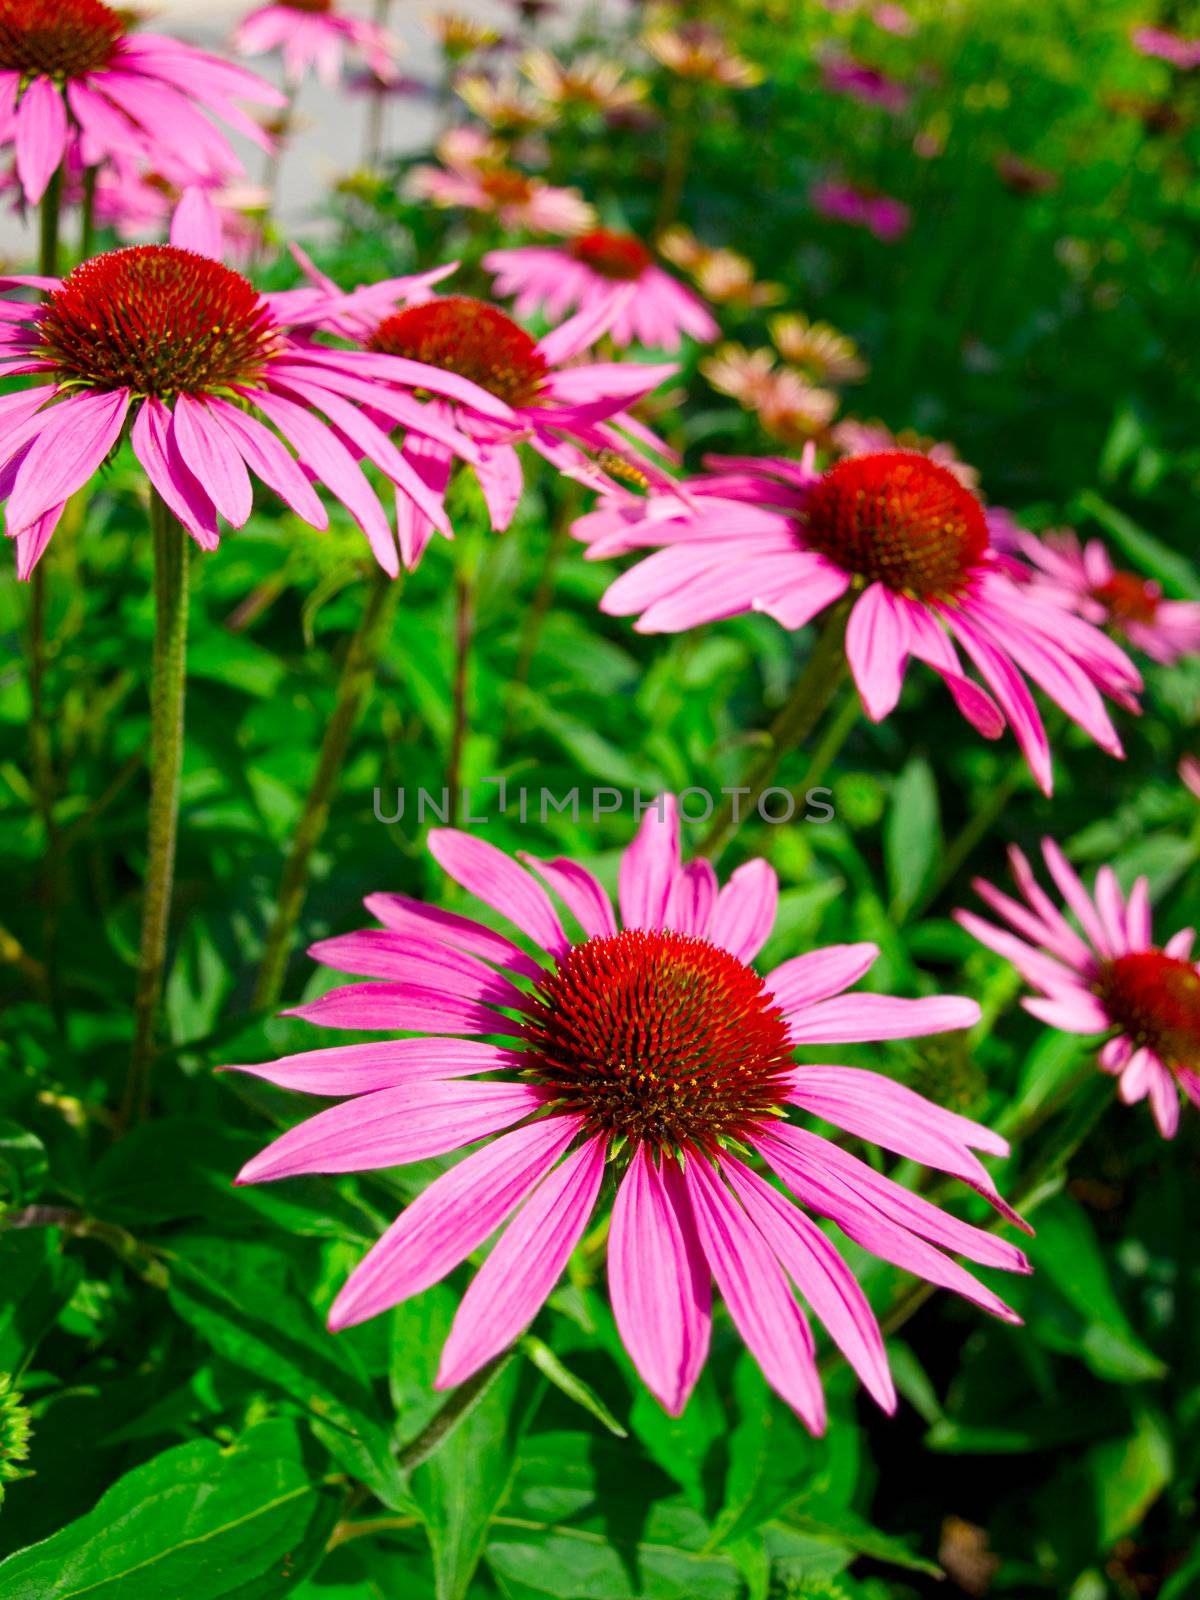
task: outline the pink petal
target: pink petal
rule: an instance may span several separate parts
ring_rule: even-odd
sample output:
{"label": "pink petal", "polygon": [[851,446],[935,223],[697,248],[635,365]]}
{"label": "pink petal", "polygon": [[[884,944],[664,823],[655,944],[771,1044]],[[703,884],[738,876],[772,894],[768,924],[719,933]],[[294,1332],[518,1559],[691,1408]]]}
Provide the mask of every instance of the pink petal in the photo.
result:
{"label": "pink petal", "polygon": [[1174,1077],[1168,1068],[1160,1063],[1149,1082],[1149,1097],[1152,1111],[1159,1130],[1164,1139],[1173,1139],[1177,1133],[1180,1119],[1180,1101]]}
{"label": "pink petal", "polygon": [[510,1223],[476,1275],[461,1302],[442,1353],[435,1389],[458,1385],[512,1343],[536,1315],[557,1282],[592,1213],[604,1174],[607,1139],[597,1136],[572,1153],[541,1182]]}
{"label": "pink petal", "polygon": [[339,987],[309,1003],[284,1012],[326,1027],[361,1030],[381,1030],[474,1035],[518,1033],[518,1026],[499,1013],[472,1000],[463,999],[427,985],[395,982],[373,982]]}
{"label": "pink petal", "polygon": [[327,529],[329,521],[328,512],[300,467],[277,436],[256,418],[220,398],[210,398],[207,403],[210,412],[218,417],[227,434],[231,436],[247,466],[270,488],[308,525],[319,530]]}
{"label": "pink petal", "polygon": [[496,1082],[424,1082],[381,1090],[343,1102],[318,1113],[281,1135],[243,1167],[235,1181],[241,1184],[278,1179],[303,1173],[338,1173],[383,1169],[439,1156],[504,1129],[544,1107],[545,1092],[528,1084]]}
{"label": "pink petal", "polygon": [[554,956],[564,956],[570,945],[557,914],[544,889],[521,867],[493,845],[455,829],[432,829],[428,837],[428,848],[434,858],[454,881],[507,918],[541,948]]}
{"label": "pink petal", "polygon": [[770,935],[774,925],[778,902],[778,880],[775,871],[765,859],[757,858],[736,869],[718,896],[709,938],[745,963],[752,962]]}
{"label": "pink petal", "polygon": [[55,172],[63,161],[68,142],[68,124],[65,106],[59,91],[49,77],[35,76],[19,100],[15,121],[15,150],[17,174],[27,200],[34,206],[41,201]]}
{"label": "pink petal", "polygon": [[13,536],[71,497],[73,493],[87,483],[119,439],[130,404],[130,391],[122,390],[74,395],[38,415],[42,425],[17,470],[7,507],[7,531]]}
{"label": "pink petal", "polygon": [[773,1252],[873,1397],[887,1413],[894,1413],[897,1403],[880,1328],[857,1280],[829,1239],[794,1205],[751,1169],[727,1154],[722,1157],[722,1169],[749,1216]]}
{"label": "pink petal", "polygon": [[329,1313],[329,1325],[334,1331],[364,1320],[439,1281],[482,1243],[552,1167],[578,1133],[582,1119],[575,1116],[554,1116],[508,1133],[471,1154],[432,1183],[402,1213],[350,1275]]}
{"label": "pink petal", "polygon": [[507,979],[477,957],[430,940],[417,944],[408,936],[384,929],[366,929],[315,943],[308,952],[312,958],[336,970],[365,977],[413,983],[459,998],[486,1001],[493,1005],[521,1008],[525,997]]}
{"label": "pink petal", "polygon": [[822,611],[846,594],[851,582],[849,574],[828,564],[823,565],[803,582],[799,583],[786,594],[777,594],[770,597],[764,596],[755,602],[754,609],[766,613],[784,627],[793,630],[803,627]]}
{"label": "pink petal", "polygon": [[1057,991],[1049,998],[1028,998],[1021,1001],[1022,1007],[1031,1014],[1050,1026],[1065,1032],[1088,1034],[1105,1032],[1113,1023],[1106,1009],[1097,998],[1081,988],[1069,993]]}
{"label": "pink petal", "polygon": [[868,716],[875,722],[881,721],[894,710],[900,696],[906,663],[909,637],[904,610],[895,601],[889,589],[880,582],[868,587],[852,608],[847,627],[845,646],[848,663]]}
{"label": "pink petal", "polygon": [[544,976],[546,970],[522,951],[513,941],[467,917],[417,901],[400,894],[379,892],[369,895],[364,900],[365,908],[388,928],[424,940],[431,937],[444,944],[473,954],[537,981]]}
{"label": "pink petal", "polygon": [[857,991],[814,1003],[788,1018],[794,1044],[822,1044],[919,1037],[974,1026],[981,1016],[977,1003],[962,996],[937,996],[913,1000]]}
{"label": "pink petal", "polygon": [[779,1006],[789,1012],[798,1011],[814,1003],[837,995],[864,976],[879,956],[879,946],[869,943],[830,946],[787,960],[766,976],[765,984]]}
{"label": "pink petal", "polygon": [[624,928],[657,930],[665,926],[680,865],[679,820],[674,795],[665,794],[648,806],[636,835],[622,856],[619,871],[619,900]]}
{"label": "pink petal", "polygon": [[220,218],[206,191],[190,185],[184,191],[172,215],[169,238],[172,245],[218,261],[223,260],[223,238]]}
{"label": "pink petal", "polygon": [[238,450],[217,419],[209,417],[206,404],[182,392],[177,397],[173,414],[173,437],[182,459],[198,481],[203,484],[219,514],[235,527],[242,527],[249,518],[253,502],[252,488],[245,464]]}
{"label": "pink petal", "polygon": [[53,507],[15,536],[17,577],[21,581],[27,580],[38,563],[61,519],[65,504]]}
{"label": "pink petal", "polygon": [[695,1229],[691,1206],[676,1163],[668,1157],[660,1173],[644,1143],[637,1149],[614,1199],[608,1245],[609,1290],[616,1323],[624,1345],[643,1380],[669,1414],[681,1414],[707,1357],[711,1327],[710,1276]]}
{"label": "pink petal", "polygon": [[135,419],[131,432],[132,449],[154,488],[174,515],[203,550],[215,550],[219,544],[216,511],[202,486],[182,460],[172,434],[170,412],[158,398],[151,396],[144,401]]}
{"label": "pink petal", "polygon": [[1111,947],[1101,918],[1081,881],[1054,840],[1046,837],[1042,843],[1042,852],[1047,867],[1065,901],[1078,919],[1087,937],[1100,955],[1109,957],[1117,953]]}
{"label": "pink petal", "polygon": [[709,862],[698,858],[682,867],[676,881],[667,925],[682,934],[703,938],[708,938],[718,894],[718,882],[715,870]]}
{"label": "pink petal", "polygon": [[248,1065],[232,1065],[216,1070],[242,1072],[303,1093],[333,1097],[353,1096],[429,1079],[450,1079],[508,1069],[520,1069],[522,1056],[482,1041],[432,1037],[417,1037],[326,1048],[291,1054],[270,1062]]}
{"label": "pink petal", "polygon": [[588,938],[613,936],[617,931],[615,914],[607,891],[586,868],[566,858],[545,861],[522,851],[518,856],[531,867],[562,900]]}
{"label": "pink petal", "polygon": [[702,1247],[734,1323],[770,1383],[795,1410],[813,1434],[819,1436],[825,1428],[825,1406],[814,1359],[811,1335],[784,1273],[765,1239],[704,1158],[689,1150],[684,1173]]}

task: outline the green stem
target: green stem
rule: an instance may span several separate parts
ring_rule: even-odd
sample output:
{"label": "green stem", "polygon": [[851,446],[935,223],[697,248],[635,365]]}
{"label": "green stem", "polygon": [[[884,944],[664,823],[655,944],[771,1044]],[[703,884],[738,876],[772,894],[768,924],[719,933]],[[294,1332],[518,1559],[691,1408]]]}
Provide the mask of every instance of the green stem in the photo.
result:
{"label": "green stem", "polygon": [[457,1426],[479,1402],[495,1380],[516,1354],[516,1347],[512,1346],[491,1360],[472,1377],[455,1389],[439,1410],[415,1438],[398,1453],[398,1465],[403,1472],[410,1472],[431,1457]]}
{"label": "green stem", "polygon": [[[831,610],[807,664],[798,677],[789,698],[771,726],[763,752],[747,774],[738,794],[729,795],[715,817],[699,853],[713,862],[719,857],[737,829],[739,815],[751,816],[771,782],[782,759],[810,735],[831,700],[845,674],[844,634],[851,601],[844,600]],[[830,739],[828,734],[817,752],[824,751]],[[738,799],[744,800],[744,807],[739,808]],[[814,759],[809,773],[817,767]]]}
{"label": "green stem", "polygon": [[455,583],[455,656],[453,686],[453,718],[447,768],[450,826],[456,826],[460,813],[463,754],[469,729],[470,656],[475,616],[475,571],[464,563],[457,572]]}
{"label": "green stem", "polygon": [[689,171],[695,141],[695,97],[692,85],[683,80],[677,80],[672,89],[668,147],[661,185],[655,228],[656,235],[661,235],[677,219]]}
{"label": "green stem", "polygon": [[275,912],[265,945],[254,993],[255,1008],[268,1010],[276,1008],[283,990],[292,936],[304,904],[312,856],[323,835],[355,725],[374,684],[380,651],[389,631],[400,583],[376,568],[360,622],[348,648],[339,681],[335,708],[326,728],[317,765],[281,879]]}
{"label": "green stem", "polygon": [[61,207],[63,178],[61,166],[52,177],[40,203],[39,214],[39,274],[48,277],[59,277],[59,254]]}
{"label": "green stem", "polygon": [[1003,814],[1026,774],[1027,769],[1023,758],[1016,758],[999,781],[990,788],[983,802],[974,812],[944,852],[937,872],[925,889],[908,909],[901,921],[913,922],[939,898]]}
{"label": "green stem", "polygon": [[80,251],[80,260],[88,260],[95,252],[95,208],[98,167],[88,167],[85,171],[83,183],[83,198],[81,210]]}
{"label": "green stem", "polygon": [[135,996],[135,1022],[133,1050],[120,1116],[122,1126],[144,1117],[148,1106],[151,1069],[156,1047],[156,1032],[165,968],[175,862],[183,741],[186,657],[188,544],[186,536],[155,489],[150,490],[150,515],[154,553],[155,622],[151,690],[150,768],[151,772],[147,858],[139,960]]}
{"label": "green stem", "polygon": [[570,540],[570,524],[574,509],[563,515],[555,525],[544,558],[536,590],[524,619],[513,674],[508,687],[508,701],[501,741],[506,742],[517,716],[520,697],[529,680],[533,661],[556,589],[558,567]]}

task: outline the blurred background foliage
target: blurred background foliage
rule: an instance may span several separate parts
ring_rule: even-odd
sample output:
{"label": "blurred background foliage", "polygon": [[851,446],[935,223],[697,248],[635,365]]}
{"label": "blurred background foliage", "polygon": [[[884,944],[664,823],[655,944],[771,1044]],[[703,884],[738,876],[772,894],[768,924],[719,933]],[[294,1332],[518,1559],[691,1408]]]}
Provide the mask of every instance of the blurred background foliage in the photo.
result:
{"label": "blurred background foliage", "polygon": [[[785,890],[769,960],[850,938],[882,945],[873,986],[977,994],[985,1019],[967,1040],[839,1051],[1026,1138],[999,1181],[1040,1199],[1033,1280],[1008,1286],[1028,1325],[1013,1330],[941,1296],[918,1308],[890,1343],[903,1407],[882,1419],[831,1362],[829,1436],[814,1443],[770,1392],[725,1325],[689,1411],[673,1422],[640,1390],[617,1341],[601,1282],[574,1270],[525,1344],[433,1458],[407,1473],[396,1454],[429,1420],[435,1355],[461,1286],[456,1281],[334,1339],[321,1318],[350,1264],[437,1167],[234,1191],[229,1179],[272,1126],[296,1120],[298,1098],[214,1075],[213,1067],[319,1043],[303,1023],[255,1014],[249,997],[270,905],[370,579],[357,531],[312,532],[265,500],[247,529],[193,566],[188,724],[166,1051],[156,1065],[154,1120],[118,1137],[144,834],[151,561],[138,479],[118,468],[70,516],[47,557],[58,838],[47,874],[26,768],[25,596],[8,567],[0,583],[0,1004],[0,1370],[14,1377],[0,1404],[0,1600],[55,1600],[87,1592],[124,1600],[347,1600],[378,1596],[447,1600],[782,1600],[793,1595],[895,1600],[938,1594],[1189,1600],[1200,1591],[1194,1535],[1200,1454],[1198,1119],[1164,1146],[1144,1110],[1108,1106],[1086,1049],[1023,1014],[1016,977],[948,920],[973,871],[1001,872],[1003,845],[1054,833],[1078,864],[1149,874],[1163,937],[1200,914],[1200,806],[1176,779],[1177,760],[1200,741],[1200,662],[1147,670],[1146,715],[1121,718],[1124,765],[1063,733],[1052,804],[1020,774],[1011,740],[989,747],[970,736],[931,675],[912,672],[900,711],[879,728],[858,722],[832,772],[833,822],[741,829],[733,855],[769,854]],[[870,365],[840,414],[952,442],[988,497],[1036,529],[1072,523],[1174,595],[1200,598],[1196,549],[1200,80],[1130,48],[1135,24],[1200,31],[1198,8],[1111,0],[912,4],[910,34],[807,0],[725,0],[712,14],[765,81],[737,94],[680,86],[636,47],[637,24],[586,22],[572,47],[622,55],[651,83],[646,116],[567,116],[541,137],[547,177],[580,187],[609,223],[653,233],[680,125],[691,143],[677,215],[707,247],[734,247],[782,294],[776,307],[719,307],[725,338],[763,347],[772,310],[798,310],[848,333]],[[528,457],[526,494],[512,532],[494,540],[465,492],[455,521],[481,562],[465,771],[495,844],[580,856],[611,882],[632,814],[588,815],[592,785],[652,793],[733,782],[808,644],[757,618],[648,641],[596,611],[611,571],[582,561],[562,531],[585,502]],[[361,896],[385,888],[456,902],[423,850],[415,793],[442,789],[451,730],[453,558],[440,541],[405,587],[317,859],[286,992],[294,1002],[317,982],[303,944],[361,922]],[[405,200],[400,167],[351,175],[313,215],[312,251],[346,283],[459,257],[466,288],[484,289],[479,257],[500,239],[486,220]],[[696,469],[705,453],[780,453],[756,417],[706,382],[692,350],[654,418]],[[913,220],[895,243],[818,215],[811,188],[840,180],[899,199]],[[821,54],[837,46],[906,86],[903,111],[866,107],[823,86]],[[879,1311],[908,1307],[899,1274],[851,1252]],[[496,815],[498,776],[531,792],[527,820]],[[578,787],[582,815],[540,811],[539,793]],[[283,253],[261,281],[296,281]],[[1076,1144],[1067,1166],[1039,1154]]]}

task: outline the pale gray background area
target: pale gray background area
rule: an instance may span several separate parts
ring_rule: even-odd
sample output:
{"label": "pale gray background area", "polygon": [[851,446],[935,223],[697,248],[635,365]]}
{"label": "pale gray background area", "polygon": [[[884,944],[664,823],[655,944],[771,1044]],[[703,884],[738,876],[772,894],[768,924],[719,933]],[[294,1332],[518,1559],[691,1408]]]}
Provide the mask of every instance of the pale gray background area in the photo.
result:
{"label": "pale gray background area", "polygon": [[[305,221],[318,207],[331,178],[356,166],[363,153],[367,98],[325,89],[310,78],[301,89],[298,112],[303,125],[288,150],[281,175],[279,216],[291,226]],[[440,75],[439,51],[426,22],[437,11],[451,11],[511,32],[514,10],[502,0],[392,0],[388,27],[406,46],[400,66],[405,76],[433,85]],[[219,53],[227,53],[230,33],[238,20],[254,8],[254,0],[159,0],[143,8],[145,30],[171,33]],[[431,99],[407,96],[390,98],[386,108],[386,148],[402,152],[427,146],[435,120]],[[560,11],[545,26],[543,36],[549,40],[568,31],[584,12],[617,17],[629,15],[628,0],[560,0]],[[14,216],[0,211],[0,256],[30,259],[36,247],[35,235]],[[249,182],[259,182],[264,157],[251,146],[244,154]],[[263,56],[245,63],[278,83],[279,61]],[[373,0],[342,0],[343,9],[368,17],[373,15]]]}

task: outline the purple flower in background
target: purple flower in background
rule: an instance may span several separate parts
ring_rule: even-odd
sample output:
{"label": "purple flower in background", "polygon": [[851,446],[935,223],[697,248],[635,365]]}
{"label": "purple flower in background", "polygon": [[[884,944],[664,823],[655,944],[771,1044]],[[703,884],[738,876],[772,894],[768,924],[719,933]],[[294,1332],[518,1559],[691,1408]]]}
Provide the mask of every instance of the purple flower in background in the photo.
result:
{"label": "purple flower in background", "polygon": [[810,202],[817,213],[829,220],[842,222],[866,229],[883,242],[894,243],[908,231],[911,223],[911,211],[903,202],[881,193],[865,190],[842,180],[822,180],[812,185],[809,194]]}

